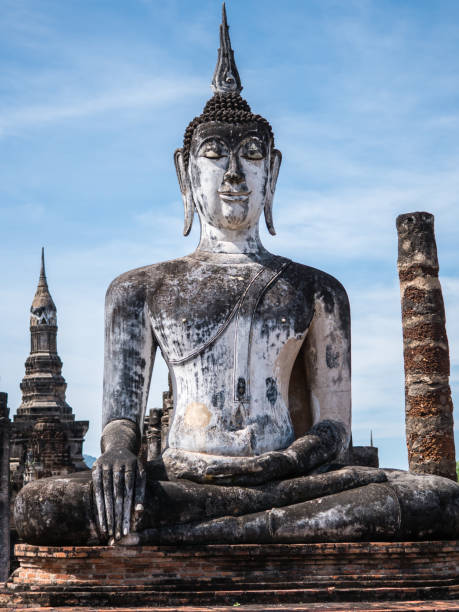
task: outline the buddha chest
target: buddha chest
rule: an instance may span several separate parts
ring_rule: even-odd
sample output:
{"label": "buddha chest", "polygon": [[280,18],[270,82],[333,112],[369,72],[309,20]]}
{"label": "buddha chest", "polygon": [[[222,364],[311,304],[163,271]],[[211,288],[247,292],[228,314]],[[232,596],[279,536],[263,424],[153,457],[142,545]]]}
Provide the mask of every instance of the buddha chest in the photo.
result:
{"label": "buddha chest", "polygon": [[171,371],[174,387],[175,408],[169,439],[170,446],[201,452],[241,455],[263,452],[270,449],[286,447],[292,440],[293,432],[288,409],[288,384],[293,363],[303,341],[312,316],[312,292],[309,300],[305,298],[304,288],[292,279],[291,261],[276,257],[264,265],[256,263],[244,265],[215,265],[183,259],[174,271],[167,272],[149,301],[150,318],[155,336]]}
{"label": "buddha chest", "polygon": [[[265,345],[266,359],[269,359],[269,349],[293,337],[300,338],[306,331],[312,316],[313,296],[305,295],[304,286],[299,287],[291,273],[289,260],[274,256],[267,266],[257,263],[230,265],[218,265],[196,261],[191,258],[182,258],[173,273],[165,274],[148,301],[153,330],[168,365],[182,364],[205,352],[212,351],[212,347],[224,337],[232,345],[233,357],[238,362],[248,361],[251,344]],[[240,381],[239,396],[244,397],[244,382]]]}

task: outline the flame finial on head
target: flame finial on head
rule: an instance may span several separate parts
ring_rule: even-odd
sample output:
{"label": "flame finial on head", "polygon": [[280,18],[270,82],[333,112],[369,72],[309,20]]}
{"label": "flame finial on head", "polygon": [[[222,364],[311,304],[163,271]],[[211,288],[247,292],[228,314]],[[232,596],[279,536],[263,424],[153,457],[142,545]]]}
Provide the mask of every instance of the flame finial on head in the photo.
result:
{"label": "flame finial on head", "polygon": [[218,50],[218,56],[217,63],[214,74],[211,87],[215,94],[225,94],[235,92],[239,94],[243,90],[234,58],[234,53],[231,47],[231,43],[229,35],[229,28],[227,22],[225,3],[222,4],[222,22],[220,26],[220,47]]}

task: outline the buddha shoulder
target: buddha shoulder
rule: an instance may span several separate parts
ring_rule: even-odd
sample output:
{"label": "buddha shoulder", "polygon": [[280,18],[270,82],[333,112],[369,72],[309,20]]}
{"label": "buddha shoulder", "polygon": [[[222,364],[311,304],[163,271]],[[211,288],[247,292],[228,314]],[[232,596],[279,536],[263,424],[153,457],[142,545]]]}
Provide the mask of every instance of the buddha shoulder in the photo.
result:
{"label": "buddha shoulder", "polygon": [[285,273],[285,279],[303,293],[305,300],[322,303],[326,313],[330,313],[334,311],[338,311],[344,315],[349,313],[349,302],[346,290],[343,286],[336,278],[325,272],[309,266],[294,262],[292,262],[287,269]]}
{"label": "buddha shoulder", "polygon": [[141,267],[125,272],[114,279],[110,284],[106,293],[106,304],[112,302],[131,304],[138,302],[144,303],[167,287],[169,292],[174,285],[177,290],[186,291],[187,286],[195,287],[200,274],[195,265],[187,256],[176,259]]}

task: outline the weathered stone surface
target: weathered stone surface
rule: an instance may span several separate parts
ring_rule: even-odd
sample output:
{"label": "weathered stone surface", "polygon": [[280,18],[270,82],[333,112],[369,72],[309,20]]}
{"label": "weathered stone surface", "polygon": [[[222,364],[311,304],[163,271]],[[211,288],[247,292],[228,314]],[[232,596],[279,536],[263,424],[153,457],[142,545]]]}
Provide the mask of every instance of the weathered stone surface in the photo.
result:
{"label": "weathered stone surface", "polygon": [[399,244],[398,269],[400,278],[404,348],[405,378],[406,434],[410,471],[417,473],[428,473],[442,475],[456,481],[455,450],[453,428],[453,407],[449,382],[450,367],[448,341],[446,333],[444,304],[438,274],[439,267],[434,232],[434,220],[430,213],[416,212],[398,216],[397,221]]}
{"label": "weathered stone surface", "polygon": [[[147,465],[147,485],[145,499],[145,511],[135,533],[124,538],[123,544],[158,543],[168,544],[210,542],[295,542],[422,538],[455,538],[459,530],[459,487],[447,479],[435,476],[415,476],[399,471],[385,471],[361,467],[350,467],[314,475],[269,483],[255,487],[204,485],[182,480],[168,482],[157,463]],[[94,518],[89,474],[83,473],[38,481],[29,485],[20,492],[15,508],[15,521],[24,540],[39,544],[67,542],[78,544],[104,542]],[[46,525],[37,513],[46,499],[42,512],[47,518]]]}
{"label": "weathered stone surface", "polygon": [[[294,504],[336,492],[363,486],[370,483],[385,482],[387,478],[382,471],[359,467],[352,467],[315,475],[268,483],[255,487],[223,487],[216,485],[201,485],[185,480],[167,482],[166,475],[156,463],[146,465],[148,475],[145,499],[145,508],[139,530],[153,528],[159,525],[171,525],[230,515],[241,515],[256,511]],[[15,507],[15,521],[23,540],[38,544],[51,543],[55,544],[62,543],[89,544],[105,540],[99,534],[93,518],[94,505],[91,490],[91,478],[87,472],[73,475],[46,479],[32,483],[20,492]],[[42,521],[45,514],[46,522]]]}
{"label": "weathered stone surface", "polygon": [[[446,412],[448,420],[448,412],[452,412],[453,408],[450,389],[441,384],[437,389],[427,384],[419,384],[414,387],[409,389],[408,393],[405,398],[406,404],[406,419],[422,417],[441,417]],[[415,420],[410,424],[413,428],[415,425]],[[412,398],[414,401],[411,403]]]}
{"label": "weathered stone surface", "polygon": [[395,493],[400,505],[401,529],[399,538],[404,540],[417,539],[421,540],[457,538],[459,531],[459,486],[447,478],[435,475],[422,474],[415,477],[406,472],[397,470],[384,470],[388,480],[388,484]]}
{"label": "weathered stone surface", "polygon": [[91,477],[90,471],[74,473],[69,476],[60,476],[33,481],[21,490],[16,499],[14,510],[15,523],[22,540],[33,543],[41,543],[45,541],[54,544],[68,545],[73,544],[85,544],[89,545],[97,543],[99,538],[94,519]]}
{"label": "weathered stone surface", "polygon": [[274,508],[268,511],[236,517],[224,517],[208,521],[149,530],[139,533],[137,543],[157,542],[162,544],[229,543],[258,543],[348,541],[372,540],[382,538],[391,539],[397,537],[400,531],[399,505],[396,496],[390,488],[371,484],[364,487],[281,508]]}
{"label": "weathered stone surface", "polygon": [[437,313],[429,317],[426,316],[415,318],[410,321],[406,321],[403,330],[403,336],[405,340],[411,344],[416,341],[424,344],[427,341],[435,341],[443,344],[447,347],[447,338],[444,324],[441,318]]}

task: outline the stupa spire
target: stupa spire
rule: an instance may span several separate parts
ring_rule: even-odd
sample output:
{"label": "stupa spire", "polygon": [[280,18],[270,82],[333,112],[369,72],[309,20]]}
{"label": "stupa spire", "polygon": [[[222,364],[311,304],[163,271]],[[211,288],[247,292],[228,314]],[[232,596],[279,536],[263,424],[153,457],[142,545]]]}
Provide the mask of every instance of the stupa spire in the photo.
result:
{"label": "stupa spire", "polygon": [[42,247],[41,254],[41,265],[39,281],[39,286],[45,287],[44,286],[48,287],[47,286],[47,282],[45,269],[44,248],[45,247]]}
{"label": "stupa spire", "polygon": [[234,58],[234,53],[231,47],[231,43],[229,33],[229,28],[227,21],[225,2],[222,6],[222,22],[220,26],[220,47],[218,50],[218,58],[211,86],[214,93],[219,94],[226,94],[234,92],[239,93],[243,90]]}
{"label": "stupa spire", "polygon": [[57,324],[56,307],[49,291],[46,275],[45,267],[44,248],[42,246],[41,257],[41,265],[39,279],[36,292],[31,307],[31,325],[37,325],[42,324],[55,325]]}

